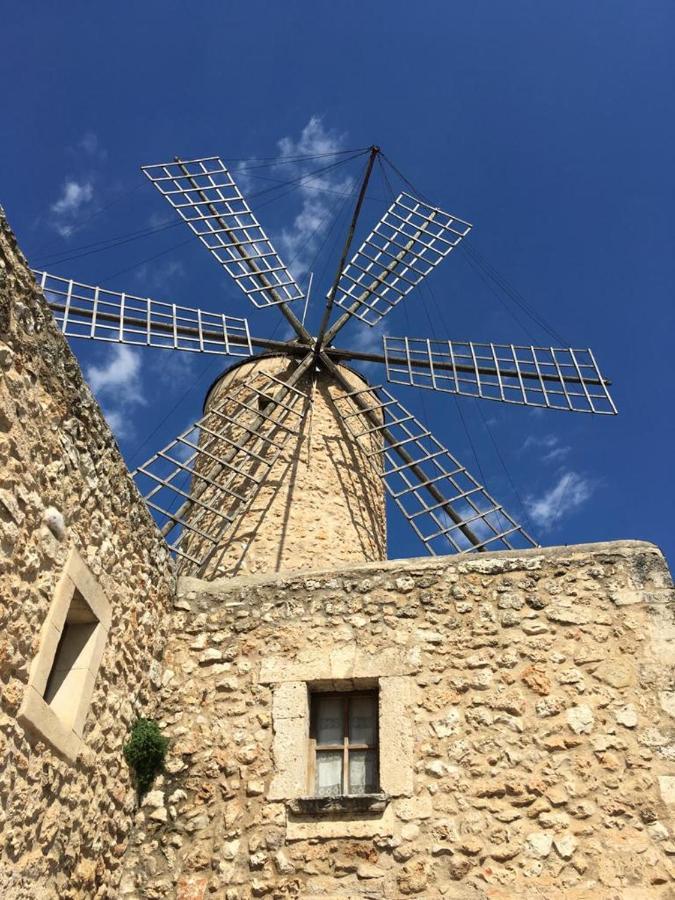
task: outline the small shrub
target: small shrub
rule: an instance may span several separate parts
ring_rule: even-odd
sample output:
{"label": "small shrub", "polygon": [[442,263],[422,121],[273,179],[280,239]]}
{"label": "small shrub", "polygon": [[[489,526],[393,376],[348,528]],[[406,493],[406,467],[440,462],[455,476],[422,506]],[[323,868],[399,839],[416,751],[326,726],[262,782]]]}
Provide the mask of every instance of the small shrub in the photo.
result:
{"label": "small shrub", "polygon": [[139,800],[147,793],[157,775],[162,768],[170,740],[162,735],[155,720],[140,717],[133,724],[129,741],[125,745],[123,750],[126,761],[132,771]]}

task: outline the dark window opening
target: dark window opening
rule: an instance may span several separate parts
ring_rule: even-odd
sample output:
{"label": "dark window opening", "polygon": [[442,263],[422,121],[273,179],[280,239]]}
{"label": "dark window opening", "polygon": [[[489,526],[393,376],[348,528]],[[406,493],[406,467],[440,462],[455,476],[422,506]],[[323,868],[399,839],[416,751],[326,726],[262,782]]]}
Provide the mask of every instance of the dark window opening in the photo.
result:
{"label": "dark window opening", "polygon": [[316,797],[333,797],[376,793],[379,789],[378,752],[378,694],[374,690],[369,692],[315,693],[311,695],[310,742],[310,781]]}

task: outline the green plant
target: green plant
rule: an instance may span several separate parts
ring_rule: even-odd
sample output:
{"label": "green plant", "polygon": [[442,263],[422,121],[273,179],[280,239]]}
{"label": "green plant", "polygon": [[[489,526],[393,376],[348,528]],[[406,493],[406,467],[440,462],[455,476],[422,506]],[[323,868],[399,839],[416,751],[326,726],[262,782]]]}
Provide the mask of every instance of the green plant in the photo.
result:
{"label": "green plant", "polygon": [[133,724],[129,741],[125,745],[123,750],[126,761],[132,771],[139,799],[148,791],[158,773],[162,768],[169,743],[169,739],[163,736],[155,720],[139,717]]}

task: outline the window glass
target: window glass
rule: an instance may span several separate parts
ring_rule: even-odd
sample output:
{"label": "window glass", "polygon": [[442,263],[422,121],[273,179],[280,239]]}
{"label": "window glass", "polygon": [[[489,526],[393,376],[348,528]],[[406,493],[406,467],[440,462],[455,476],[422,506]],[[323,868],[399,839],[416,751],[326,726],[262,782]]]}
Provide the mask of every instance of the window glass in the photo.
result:
{"label": "window glass", "polygon": [[343,792],[342,785],[343,753],[337,750],[335,751],[317,751],[316,762],[316,794],[320,797],[340,796]]}
{"label": "window glass", "polygon": [[312,749],[311,771],[314,784],[312,788],[316,796],[323,797],[375,793],[379,790],[378,743],[378,696],[376,692],[354,692],[322,694],[318,692],[311,696],[311,729],[310,734]]}
{"label": "window glass", "polygon": [[377,727],[377,697],[370,695],[357,695],[350,698],[349,717],[349,739],[351,743],[372,745],[376,743]]}
{"label": "window glass", "polygon": [[324,697],[318,696],[317,701],[317,729],[316,738],[318,744],[343,744],[343,701],[341,697],[330,696]]}
{"label": "window glass", "polygon": [[360,794],[373,793],[377,791],[377,769],[376,750],[352,750],[349,755],[349,794]]}

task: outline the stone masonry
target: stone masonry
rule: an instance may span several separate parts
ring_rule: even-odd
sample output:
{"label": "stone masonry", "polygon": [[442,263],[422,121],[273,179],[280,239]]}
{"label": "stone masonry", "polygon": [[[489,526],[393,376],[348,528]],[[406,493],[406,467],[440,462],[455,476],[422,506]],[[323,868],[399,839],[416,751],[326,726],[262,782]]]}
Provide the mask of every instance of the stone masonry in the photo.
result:
{"label": "stone masonry", "polygon": [[[66,342],[57,328],[4,219],[0,216],[0,758],[0,895],[3,899],[111,897],[107,885],[120,864],[136,803],[122,749],[136,712],[152,714],[174,582],[167,551],[130,478],[118,448]],[[104,624],[100,637],[102,655],[83,729],[84,745],[73,763],[17,716],[31,688],[27,685],[47,630],[55,595],[74,586],[71,575],[95,603]]]}
{"label": "stone masonry", "polygon": [[[336,466],[331,478],[346,479],[339,511],[326,508],[327,468],[305,484],[312,512],[292,526],[309,540],[298,557],[279,557],[280,537],[271,530],[241,576],[207,580],[181,576],[177,584],[165,545],[132,482],[116,444],[5,223],[0,217],[0,747],[0,897],[15,900],[66,898],[244,900],[249,897],[360,898],[641,900],[674,898],[675,702],[672,580],[658,547],[632,542],[381,562],[384,534],[376,495],[359,495],[360,464]],[[311,798],[309,704],[314,691],[377,690],[379,733],[378,793],[321,803]],[[171,741],[166,766],[138,809],[122,749],[136,714],[155,716]],[[93,635],[86,664],[73,671],[82,687],[76,707],[51,705],[49,688],[68,624]],[[356,508],[348,542],[329,529],[349,515]],[[369,534],[371,549],[358,548],[374,510],[379,523]]]}
{"label": "stone masonry", "polygon": [[[140,809],[118,892],[121,897],[243,900],[250,897],[387,898],[662,898],[673,897],[672,806],[675,802],[675,704],[672,583],[660,551],[646,542],[617,543],[375,563],[334,571],[208,581],[181,578],[169,628],[159,700],[162,724],[172,741],[167,767]],[[318,816],[307,806],[307,690],[316,684],[336,688],[375,683],[380,689],[380,764],[383,799],[367,810]]]}
{"label": "stone masonry", "polygon": [[[237,575],[298,570],[315,567],[319,559],[323,567],[348,565],[387,558],[384,492],[378,456],[368,457],[339,418],[332,400],[339,387],[325,372],[305,376],[297,386],[312,403],[298,403],[298,414],[286,420],[298,433],[290,436],[250,505],[214,551],[202,571],[195,572],[192,564],[181,562],[180,571],[212,579],[226,574]],[[290,375],[294,364],[286,357],[265,356],[233,367],[212,386],[204,408],[242,415],[231,399],[232,392],[253,377],[264,378],[266,372],[283,381]],[[219,523],[209,510],[195,504],[185,517],[201,530],[211,534]],[[192,482],[204,490],[200,500],[225,512],[221,493],[196,479]],[[231,448],[204,431],[200,439],[209,453],[223,459]],[[200,557],[208,545],[198,534],[187,534],[184,547],[190,555]],[[355,390],[367,387],[367,383],[344,365],[341,369]],[[240,458],[236,459],[237,466],[259,477],[262,472]],[[211,476],[214,464],[207,456],[203,474]],[[240,429],[229,437],[245,439],[250,436]],[[247,402],[254,408],[261,402],[254,393]],[[371,423],[359,420],[357,431],[366,431]],[[372,450],[377,449],[380,437],[375,433],[371,439]],[[281,444],[281,430],[271,437]],[[242,486],[241,479],[232,483],[235,491]],[[216,421],[211,428],[222,428]]]}

